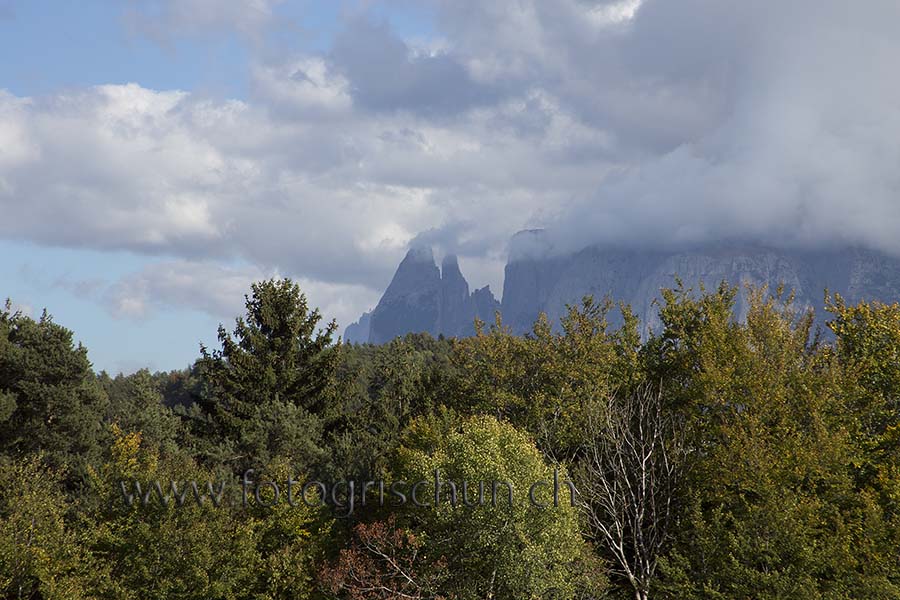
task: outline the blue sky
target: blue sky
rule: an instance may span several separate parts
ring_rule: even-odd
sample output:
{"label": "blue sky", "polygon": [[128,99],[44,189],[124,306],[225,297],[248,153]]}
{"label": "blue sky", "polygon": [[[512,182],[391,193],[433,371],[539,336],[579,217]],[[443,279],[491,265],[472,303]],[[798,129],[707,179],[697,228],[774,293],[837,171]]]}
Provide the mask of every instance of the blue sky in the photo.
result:
{"label": "blue sky", "polygon": [[181,369],[197,358],[199,342],[214,344],[217,324],[233,322],[252,280],[285,275],[298,281],[312,303],[344,327],[375,304],[410,245],[430,244],[438,257],[453,252],[472,288],[488,284],[500,296],[510,236],[524,228],[547,227],[560,252],[599,242],[658,246],[737,238],[785,245],[854,244],[900,256],[900,80],[894,75],[900,50],[900,5],[894,0],[870,0],[861,12],[843,0],[492,0],[358,0],[343,2],[280,0],[0,0],[0,294],[36,317],[44,307],[86,344],[97,370]]}
{"label": "blue sky", "polygon": [[247,48],[232,34],[212,35],[203,40],[178,37],[161,44],[139,34],[129,24],[127,3],[110,0],[88,0],[84,2],[57,1],[6,2],[7,18],[1,21],[0,49],[7,58],[0,66],[0,76],[6,89],[18,95],[42,95],[65,89],[101,84],[136,82],[153,89],[208,89],[230,94],[242,94],[248,60]]}
{"label": "blue sky", "polygon": [[[224,99],[247,99],[248,70],[257,52],[306,52],[326,50],[346,8],[338,2],[301,2],[275,5],[274,18],[281,22],[265,42],[247,38],[227,27],[195,31],[173,31],[162,37],[140,31],[141,10],[153,15],[157,8],[113,0],[59,1],[0,1],[0,57],[0,88],[20,97],[42,97],[97,85],[136,83],[142,87],[157,90],[182,90]],[[227,315],[176,306],[137,319],[115,317],[97,300],[97,290],[75,291],[70,283],[97,282],[98,287],[141,270],[160,258],[127,251],[101,251],[20,241],[13,238],[0,241],[0,292],[18,307],[36,316],[46,307],[55,320],[74,330],[78,339],[86,345],[96,369],[130,372],[138,368],[162,369],[183,368],[197,359],[199,343],[214,344],[219,322],[230,323]],[[386,20],[397,30],[413,35],[427,35],[429,26],[419,10],[394,14],[380,8],[371,12],[373,18]],[[263,51],[259,47],[265,43],[272,46]]]}
{"label": "blue sky", "polygon": [[[353,4],[338,2],[294,2],[272,3],[272,19],[278,23],[265,34],[265,41],[249,39],[227,26],[199,26],[159,33],[154,28],[142,29],[141,21],[161,12],[166,3],[116,0],[86,0],[78,2],[66,0],[0,0],[0,51],[5,58],[0,64],[0,80],[3,88],[17,95],[29,96],[54,93],[62,89],[94,85],[136,82],[147,88],[197,91],[227,97],[246,97],[248,70],[258,51],[286,53],[326,51],[343,18],[362,9]],[[376,4],[365,11],[373,18],[385,20],[402,36],[429,36],[432,30],[426,11],[406,7],[398,12]]]}

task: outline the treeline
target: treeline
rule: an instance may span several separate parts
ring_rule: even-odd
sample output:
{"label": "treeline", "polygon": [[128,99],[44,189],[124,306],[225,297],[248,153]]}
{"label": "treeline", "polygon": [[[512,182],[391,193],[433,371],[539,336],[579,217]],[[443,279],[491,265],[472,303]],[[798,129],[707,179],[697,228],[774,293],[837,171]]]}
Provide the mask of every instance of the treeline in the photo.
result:
{"label": "treeline", "polygon": [[[732,318],[737,290],[724,284],[714,291],[666,290],[659,307],[662,329],[641,340],[641,325],[629,308],[587,298],[554,327],[542,316],[527,337],[512,336],[498,319],[466,340],[410,335],[381,346],[342,344],[290,279],[254,283],[243,316],[185,371],[112,376],[94,373],[85,349],[46,313],[36,320],[6,308],[0,318],[0,596],[33,599],[372,599],[809,598],[900,598],[900,305],[846,304],[839,296],[829,297],[829,331],[812,331],[813,317],[780,291],[752,290],[746,322]],[[239,497],[250,479],[261,496],[242,502],[125,502],[122,492],[134,482],[220,482]],[[348,511],[347,485],[334,497],[307,483],[351,481],[426,482],[421,494],[432,506],[369,501]],[[516,501],[453,506],[447,485],[434,498],[434,472],[446,482],[508,481]],[[291,478],[314,501],[286,503],[281,483]]]}

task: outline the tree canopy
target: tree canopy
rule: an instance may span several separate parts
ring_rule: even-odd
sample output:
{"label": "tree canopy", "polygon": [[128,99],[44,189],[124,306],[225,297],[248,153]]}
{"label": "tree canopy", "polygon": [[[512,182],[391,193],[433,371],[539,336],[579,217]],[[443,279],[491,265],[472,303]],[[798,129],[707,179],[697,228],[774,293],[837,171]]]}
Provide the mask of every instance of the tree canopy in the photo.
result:
{"label": "tree canopy", "polygon": [[[219,328],[217,349],[201,348],[195,364],[179,372],[94,373],[85,348],[46,312],[36,320],[6,307],[0,311],[0,596],[11,598],[433,599],[608,598],[900,598],[900,306],[828,297],[829,330],[812,331],[813,316],[782,290],[750,289],[746,320],[734,318],[735,287],[690,290],[679,284],[661,294],[658,329],[648,334],[628,307],[588,296],[557,324],[540,317],[528,336],[513,336],[500,316],[472,337],[440,339],[415,333],[379,346],[343,344],[291,279],[254,283],[233,329]],[[346,505],[347,485],[335,496],[333,483],[351,481],[403,482],[408,501]],[[484,506],[463,506],[462,480],[471,504],[486,481]],[[553,482],[560,486],[560,505],[552,506]],[[442,484],[435,504],[435,472]]]}

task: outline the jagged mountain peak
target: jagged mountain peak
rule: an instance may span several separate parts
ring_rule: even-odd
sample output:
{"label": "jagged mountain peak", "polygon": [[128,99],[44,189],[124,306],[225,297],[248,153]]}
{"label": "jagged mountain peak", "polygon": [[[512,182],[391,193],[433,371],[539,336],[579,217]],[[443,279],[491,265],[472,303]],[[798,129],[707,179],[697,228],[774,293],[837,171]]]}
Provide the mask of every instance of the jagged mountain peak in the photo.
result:
{"label": "jagged mountain peak", "polygon": [[349,343],[367,343],[370,335],[370,323],[372,311],[368,311],[363,313],[359,319],[345,328],[343,338],[344,342]]}
{"label": "jagged mountain peak", "polygon": [[446,254],[443,259],[441,265],[442,277],[446,277],[449,271],[455,276],[458,272],[461,277],[461,275],[458,258],[455,254]]}
{"label": "jagged mountain peak", "polygon": [[[435,263],[431,247],[417,247],[409,250],[394,275],[386,291],[368,319],[368,341],[372,343],[383,343],[410,332],[427,332],[433,335],[464,336],[473,334],[475,318],[491,317],[500,304],[488,290],[480,290],[470,295],[469,286],[460,269],[457,257],[451,254],[444,256],[440,270]],[[357,337],[362,331],[362,321],[354,325],[352,332]]]}
{"label": "jagged mountain peak", "polygon": [[448,286],[464,288],[466,293],[468,293],[468,285],[467,281],[463,275],[460,268],[456,255],[446,255],[442,261],[441,272],[441,276],[442,286],[446,288]]}
{"label": "jagged mountain peak", "polygon": [[428,294],[431,290],[435,290],[439,287],[441,277],[439,269],[435,263],[433,253],[430,247],[426,248],[419,248],[409,250],[399,266],[385,292],[385,298],[395,298],[403,296]]}
{"label": "jagged mountain peak", "polygon": [[723,280],[742,288],[735,308],[737,318],[745,317],[748,306],[743,284],[768,285],[772,291],[781,284],[796,293],[795,305],[815,308],[819,326],[824,323],[823,297],[825,289],[843,294],[849,301],[876,300],[891,302],[900,299],[900,259],[860,248],[785,249],[743,242],[725,242],[677,248],[648,248],[595,245],[567,254],[555,251],[545,230],[525,230],[512,237],[501,303],[497,301],[487,286],[471,291],[453,254],[444,257],[439,270],[430,247],[411,249],[399,266],[389,287],[367,321],[365,315],[352,331],[356,337],[363,335],[368,322],[367,340],[378,344],[413,331],[462,337],[474,333],[474,318],[492,322],[495,310],[501,310],[504,322],[516,333],[527,333],[541,311],[557,326],[568,305],[577,304],[588,293],[598,299],[606,296],[629,304],[642,321],[645,335],[659,328],[658,306],[653,302],[659,298],[661,288],[675,286],[676,276],[695,290],[702,281],[709,290]]}
{"label": "jagged mountain peak", "polygon": [[435,262],[433,250],[430,246],[416,246],[409,249],[405,257],[403,262],[420,263],[425,263],[434,264]]}

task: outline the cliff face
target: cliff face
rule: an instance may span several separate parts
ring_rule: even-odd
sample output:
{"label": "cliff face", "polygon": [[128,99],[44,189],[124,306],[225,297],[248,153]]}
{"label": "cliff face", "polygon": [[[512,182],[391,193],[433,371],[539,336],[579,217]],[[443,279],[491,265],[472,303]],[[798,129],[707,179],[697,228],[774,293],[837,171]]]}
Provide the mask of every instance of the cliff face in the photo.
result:
{"label": "cliff face", "polygon": [[343,337],[344,341],[348,343],[364,343],[368,342],[370,332],[371,310],[362,314],[360,319],[346,327]]}
{"label": "cliff face", "polygon": [[460,270],[456,256],[448,256],[442,261],[441,274],[439,317],[436,330],[447,336],[462,336],[470,334],[471,324],[466,322],[474,319],[474,315],[471,309],[471,301],[468,284]]}
{"label": "cliff face", "polygon": [[[542,310],[555,323],[565,314],[566,304],[578,304],[584,295],[590,294],[599,300],[607,295],[614,300],[627,302],[641,319],[644,335],[661,327],[655,300],[660,299],[660,289],[676,287],[676,276],[688,287],[698,291],[701,284],[713,290],[722,280],[741,287],[735,308],[736,319],[745,320],[749,308],[745,284],[766,285],[774,292],[780,284],[795,294],[795,307],[814,307],[818,325],[824,325],[827,315],[824,310],[824,290],[841,293],[850,301],[869,300],[893,301],[900,298],[900,261],[874,252],[860,249],[809,251],[775,249],[751,245],[708,245],[672,252],[644,251],[594,246],[561,258],[525,256],[507,265],[502,308],[505,322],[517,333],[526,333]],[[617,315],[611,315],[611,322],[615,325]]]}
{"label": "cliff face", "polygon": [[402,335],[408,332],[428,332],[434,334],[439,315],[440,291],[441,278],[430,249],[411,249],[399,266],[391,282],[372,314],[370,320],[369,342],[379,344],[389,341],[398,335]]}
{"label": "cliff face", "polygon": [[[414,249],[409,251],[397,270],[390,284],[370,316],[367,340],[371,343],[379,344],[411,332],[427,332],[435,336],[441,335],[462,337],[474,334],[474,319],[490,320],[500,305],[487,287],[477,290],[470,295],[468,284],[460,271],[456,257],[449,254],[443,261],[441,270],[436,266],[431,249]],[[362,320],[347,330],[348,341],[359,341]],[[352,332],[354,340],[348,339]]]}
{"label": "cliff face", "polygon": [[[527,231],[516,235],[511,242],[501,304],[486,287],[471,293],[454,256],[446,257],[439,272],[430,250],[409,251],[371,317],[367,341],[381,343],[410,332],[428,332],[433,335],[462,336],[474,334],[473,320],[477,317],[491,324],[495,310],[501,310],[504,323],[519,335],[530,331],[540,312],[546,312],[552,323],[558,324],[568,304],[578,304],[585,295],[627,302],[641,319],[644,336],[661,327],[655,302],[660,296],[660,289],[676,287],[676,276],[688,287],[713,289],[722,281],[742,287],[734,309],[738,320],[747,317],[748,301],[744,284],[767,285],[773,291],[781,284],[795,295],[795,306],[815,308],[818,325],[823,325],[828,316],[824,311],[824,291],[838,292],[849,301],[874,300],[889,302],[900,300],[900,260],[864,249],[784,250],[749,244],[707,245],[671,251],[592,246],[567,255],[555,254],[541,231]],[[360,341],[365,328],[365,317],[346,331]],[[617,314],[612,314],[610,322],[615,326]]]}

